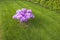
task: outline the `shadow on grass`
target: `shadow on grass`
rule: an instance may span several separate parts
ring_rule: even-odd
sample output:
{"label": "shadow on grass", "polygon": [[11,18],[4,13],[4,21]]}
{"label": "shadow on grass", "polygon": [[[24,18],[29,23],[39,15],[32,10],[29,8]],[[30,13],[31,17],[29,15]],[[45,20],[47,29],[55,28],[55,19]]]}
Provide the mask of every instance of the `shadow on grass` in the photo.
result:
{"label": "shadow on grass", "polygon": [[35,18],[30,20],[29,23],[29,27],[30,27],[33,28],[31,27],[37,28],[41,28],[41,22],[40,24],[41,20],[40,22],[40,17],[36,16]]}

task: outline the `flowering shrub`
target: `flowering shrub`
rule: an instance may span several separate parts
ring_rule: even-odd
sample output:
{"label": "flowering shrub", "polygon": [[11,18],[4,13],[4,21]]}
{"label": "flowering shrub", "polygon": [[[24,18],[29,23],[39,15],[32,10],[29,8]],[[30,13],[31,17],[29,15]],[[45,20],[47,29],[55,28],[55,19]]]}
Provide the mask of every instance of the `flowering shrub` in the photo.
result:
{"label": "flowering shrub", "polygon": [[29,19],[34,18],[34,14],[33,16],[32,11],[33,10],[24,8],[20,10],[15,11],[17,12],[16,13],[13,17],[13,19],[17,19],[21,21],[19,22],[27,22]]}

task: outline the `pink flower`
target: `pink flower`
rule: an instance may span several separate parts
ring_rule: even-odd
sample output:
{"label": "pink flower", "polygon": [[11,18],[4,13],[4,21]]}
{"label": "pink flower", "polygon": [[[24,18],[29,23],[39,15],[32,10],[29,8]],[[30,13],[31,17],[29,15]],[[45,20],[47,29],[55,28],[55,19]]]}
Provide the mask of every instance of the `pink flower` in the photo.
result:
{"label": "pink flower", "polygon": [[29,10],[25,8],[24,8],[20,10],[17,10],[15,16],[14,14],[13,18],[16,19],[20,20],[20,22],[25,22],[29,20],[30,19],[36,17],[32,14],[32,10],[30,8]]}

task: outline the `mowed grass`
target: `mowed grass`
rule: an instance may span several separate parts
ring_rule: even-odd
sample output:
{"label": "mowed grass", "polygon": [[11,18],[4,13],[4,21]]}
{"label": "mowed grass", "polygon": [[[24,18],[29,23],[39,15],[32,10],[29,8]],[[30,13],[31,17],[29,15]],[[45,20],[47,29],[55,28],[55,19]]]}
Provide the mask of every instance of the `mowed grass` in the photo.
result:
{"label": "mowed grass", "polygon": [[[0,19],[1,23],[0,23],[3,30],[5,30],[1,32],[3,32],[3,35],[1,35],[2,38],[2,36],[5,38],[2,40],[60,40],[60,14],[56,13],[52,11],[50,11],[44,8],[32,3],[24,1],[3,1],[1,2],[0,3]],[[29,21],[28,23],[28,27],[26,27],[26,24],[22,25],[20,24],[18,20],[16,20],[12,19],[12,17],[16,12],[16,10],[21,9],[24,8],[31,9],[32,10],[34,15],[35,15],[35,18],[34,19]]]}

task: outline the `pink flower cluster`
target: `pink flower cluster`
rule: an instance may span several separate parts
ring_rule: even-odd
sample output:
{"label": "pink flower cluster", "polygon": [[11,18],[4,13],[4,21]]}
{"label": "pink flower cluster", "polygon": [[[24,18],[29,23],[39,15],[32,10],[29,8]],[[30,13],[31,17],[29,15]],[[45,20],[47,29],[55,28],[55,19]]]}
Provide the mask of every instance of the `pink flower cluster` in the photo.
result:
{"label": "pink flower cluster", "polygon": [[32,11],[33,10],[24,8],[20,10],[17,10],[15,16],[14,14],[13,19],[17,19],[21,21],[19,22],[26,22],[30,19],[35,17],[32,13]]}

